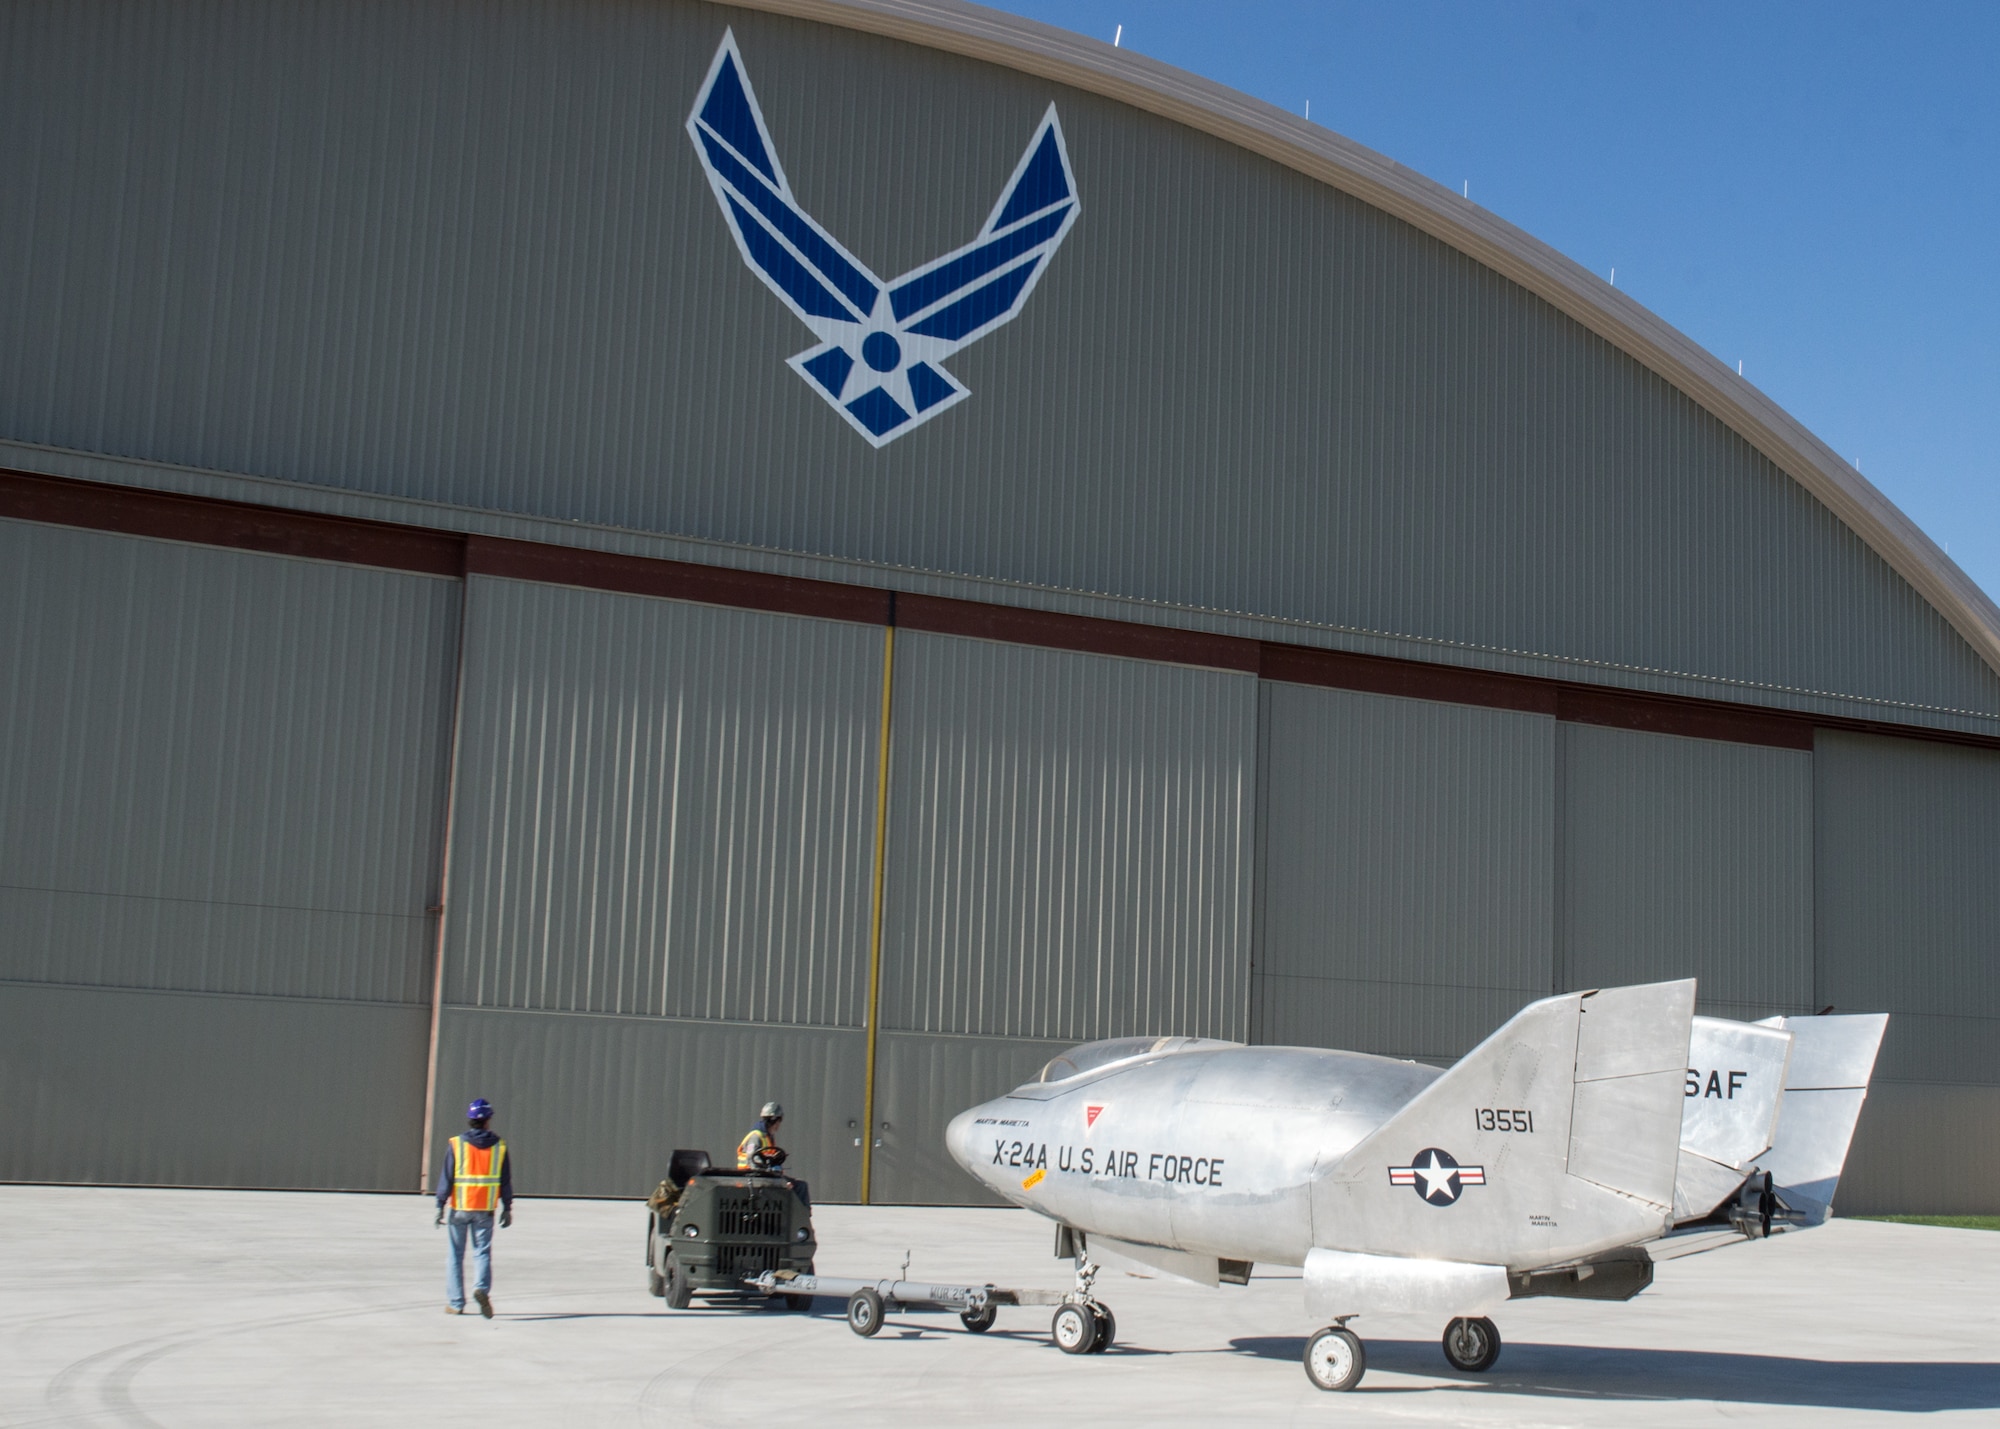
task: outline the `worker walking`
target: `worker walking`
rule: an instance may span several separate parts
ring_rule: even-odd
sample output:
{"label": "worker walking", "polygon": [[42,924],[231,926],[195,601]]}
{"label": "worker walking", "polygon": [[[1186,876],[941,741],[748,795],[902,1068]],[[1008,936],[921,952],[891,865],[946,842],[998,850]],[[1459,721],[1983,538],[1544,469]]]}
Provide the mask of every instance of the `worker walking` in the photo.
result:
{"label": "worker walking", "polygon": [[462,1314],[465,1307],[463,1264],[467,1242],[471,1244],[473,1259],[473,1298],[482,1316],[491,1319],[491,1246],[497,1210],[501,1227],[512,1226],[512,1160],[506,1142],[488,1128],[495,1111],[487,1099],[477,1098],[467,1107],[468,1131],[450,1138],[436,1184],[437,1224],[448,1224],[447,1314]]}
{"label": "worker walking", "polygon": [[[762,1105],[757,1121],[741,1141],[737,1149],[737,1171],[779,1172],[789,1155],[775,1141],[776,1130],[783,1118],[783,1107],[773,1100]],[[787,1175],[786,1179],[805,1205],[810,1206],[809,1189],[804,1181]]]}

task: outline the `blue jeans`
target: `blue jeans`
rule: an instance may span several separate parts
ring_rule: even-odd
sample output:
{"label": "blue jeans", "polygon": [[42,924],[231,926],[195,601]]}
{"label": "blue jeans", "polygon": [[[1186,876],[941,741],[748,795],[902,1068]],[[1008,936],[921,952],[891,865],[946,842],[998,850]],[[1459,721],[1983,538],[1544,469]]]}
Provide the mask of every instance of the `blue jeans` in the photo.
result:
{"label": "blue jeans", "polygon": [[453,1210],[449,1212],[447,1224],[449,1249],[446,1286],[447,1302],[453,1308],[462,1310],[465,1305],[465,1291],[463,1283],[463,1262],[468,1236],[472,1247],[473,1289],[484,1291],[491,1289],[491,1248],[495,1219],[493,1213]]}

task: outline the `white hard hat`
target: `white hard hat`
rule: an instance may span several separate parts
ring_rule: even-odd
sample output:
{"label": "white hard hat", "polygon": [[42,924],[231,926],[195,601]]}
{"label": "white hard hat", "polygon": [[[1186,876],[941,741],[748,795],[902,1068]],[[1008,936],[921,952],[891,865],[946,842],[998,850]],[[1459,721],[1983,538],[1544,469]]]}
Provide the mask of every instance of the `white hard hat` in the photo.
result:
{"label": "white hard hat", "polygon": [[764,1104],[759,1114],[762,1119],[771,1120],[781,1119],[783,1115],[782,1105],[775,1101],[769,1101]]}

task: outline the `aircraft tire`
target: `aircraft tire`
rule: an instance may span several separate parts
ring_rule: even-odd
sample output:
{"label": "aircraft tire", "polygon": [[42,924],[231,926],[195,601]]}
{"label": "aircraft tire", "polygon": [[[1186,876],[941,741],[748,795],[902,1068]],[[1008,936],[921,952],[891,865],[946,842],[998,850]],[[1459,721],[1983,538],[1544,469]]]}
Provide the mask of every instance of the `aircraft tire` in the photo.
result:
{"label": "aircraft tire", "polygon": [[983,1334],[992,1327],[997,1318],[997,1308],[990,1304],[974,1309],[968,1309],[960,1313],[961,1322],[968,1331],[975,1334]]}
{"label": "aircraft tire", "polygon": [[1316,1387],[1329,1392],[1345,1392],[1359,1383],[1365,1371],[1365,1352],[1359,1337],[1342,1327],[1327,1327],[1314,1334],[1307,1343],[1303,1356],[1305,1372]]}
{"label": "aircraft tire", "polygon": [[1087,1354],[1092,1351],[1101,1327],[1096,1316],[1085,1306],[1072,1303],[1059,1306],[1052,1317],[1051,1336],[1057,1347],[1067,1354]]}
{"label": "aircraft tire", "polygon": [[1116,1322],[1114,1314],[1108,1307],[1098,1302],[1091,1302],[1089,1307],[1096,1321],[1096,1335],[1089,1353],[1098,1354],[1106,1352],[1113,1343],[1116,1333]]}
{"label": "aircraft tire", "polygon": [[871,1288],[864,1288],[854,1292],[847,1302],[846,1316],[850,1329],[858,1336],[871,1337],[878,1333],[883,1324],[883,1301],[879,1293]]}
{"label": "aircraft tire", "polygon": [[1444,1332],[1442,1342],[1445,1357],[1454,1369],[1467,1373],[1480,1373],[1490,1368],[1498,1359],[1501,1349],[1501,1337],[1494,1323],[1486,1317],[1469,1318],[1461,1317],[1451,1321]]}

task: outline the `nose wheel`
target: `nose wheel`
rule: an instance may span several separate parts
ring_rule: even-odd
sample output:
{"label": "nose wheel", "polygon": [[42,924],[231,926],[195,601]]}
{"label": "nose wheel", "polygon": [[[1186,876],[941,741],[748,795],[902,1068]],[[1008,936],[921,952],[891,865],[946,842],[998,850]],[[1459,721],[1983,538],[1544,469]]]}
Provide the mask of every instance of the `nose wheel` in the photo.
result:
{"label": "nose wheel", "polygon": [[1345,1392],[1358,1384],[1365,1371],[1365,1352],[1360,1338],[1341,1325],[1321,1329],[1308,1340],[1304,1353],[1304,1367],[1308,1377],[1318,1389],[1330,1392]]}
{"label": "nose wheel", "polygon": [[1501,1350],[1501,1339],[1497,1328],[1490,1319],[1483,1317],[1472,1318],[1460,1317],[1452,1320],[1445,1329],[1442,1340],[1443,1353],[1453,1368],[1465,1373],[1479,1373],[1488,1369],[1496,1362]]}

